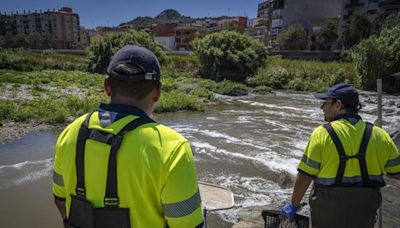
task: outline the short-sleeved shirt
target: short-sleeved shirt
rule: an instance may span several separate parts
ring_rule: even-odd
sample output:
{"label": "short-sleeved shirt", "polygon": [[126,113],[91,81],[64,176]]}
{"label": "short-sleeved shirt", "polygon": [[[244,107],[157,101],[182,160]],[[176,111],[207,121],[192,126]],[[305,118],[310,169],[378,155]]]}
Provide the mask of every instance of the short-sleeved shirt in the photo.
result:
{"label": "short-sleeved shirt", "polygon": [[[202,211],[196,169],[190,144],[185,138],[175,131],[159,123],[147,123],[125,134],[121,145],[117,153],[117,166],[118,192],[121,208],[129,208],[132,227],[165,227],[166,223],[171,227],[194,227],[202,223]],[[86,117],[85,115],[72,122],[59,136],[56,146],[56,152],[54,161],[53,190],[54,195],[57,199],[66,201],[67,217],[70,209],[71,194],[76,195],[75,189],[77,184],[75,160],[77,138],[79,129]],[[104,206],[108,160],[110,145],[88,139],[86,143],[85,156],[85,180],[86,196],[95,208]],[[114,134],[132,120],[146,114],[142,111],[132,106],[109,104],[101,104],[99,109],[92,114],[89,123],[89,128],[101,130]]]}
{"label": "short-sleeved shirt", "polygon": [[[305,149],[304,154],[298,167],[298,171],[304,174],[314,177],[314,183],[327,186],[334,185],[337,172],[339,165],[339,155],[334,143],[326,129],[322,126],[318,126],[313,132]],[[374,125],[366,152],[366,161],[369,179],[378,185],[384,185],[383,174],[400,174],[400,156],[397,148],[387,132]],[[350,120],[351,115],[343,115],[342,117],[330,123],[338,136],[347,156],[357,155],[366,125],[366,124],[360,117],[355,122]],[[347,160],[343,178],[343,184],[354,185],[360,185],[362,182],[361,173],[358,159]]]}

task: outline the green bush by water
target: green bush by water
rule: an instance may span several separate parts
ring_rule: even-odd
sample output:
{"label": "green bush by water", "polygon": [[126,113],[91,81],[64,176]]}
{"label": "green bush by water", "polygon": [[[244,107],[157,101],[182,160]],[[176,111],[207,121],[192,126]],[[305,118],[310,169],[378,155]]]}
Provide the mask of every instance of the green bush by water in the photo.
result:
{"label": "green bush by water", "polygon": [[291,89],[309,91],[321,90],[340,82],[345,82],[353,84],[358,88],[360,85],[360,81],[356,74],[353,64],[349,63],[331,62],[328,63],[313,61],[291,60],[274,57],[268,60],[266,65],[258,71],[258,73],[253,77],[248,78],[247,83],[250,87],[263,86],[267,86],[276,89]]}
{"label": "green bush by water", "polygon": [[21,49],[0,49],[0,69],[9,69],[21,71],[29,71],[49,69],[68,70],[68,71],[75,70],[85,71],[87,68],[87,58],[84,56],[76,55],[72,55],[58,54],[54,52],[50,51],[46,51],[41,53],[32,52],[27,50]]}

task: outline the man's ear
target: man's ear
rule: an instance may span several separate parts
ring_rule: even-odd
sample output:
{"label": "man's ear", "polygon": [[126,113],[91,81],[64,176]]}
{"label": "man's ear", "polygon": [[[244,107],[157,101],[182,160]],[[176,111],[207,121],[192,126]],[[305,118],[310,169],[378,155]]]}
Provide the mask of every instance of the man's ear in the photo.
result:
{"label": "man's ear", "polygon": [[161,81],[156,88],[155,90],[155,94],[154,101],[157,102],[158,102],[159,99],[161,95]]}
{"label": "man's ear", "polygon": [[103,83],[104,90],[107,96],[111,96],[111,92],[109,83],[109,79],[108,77],[106,78],[105,79]]}

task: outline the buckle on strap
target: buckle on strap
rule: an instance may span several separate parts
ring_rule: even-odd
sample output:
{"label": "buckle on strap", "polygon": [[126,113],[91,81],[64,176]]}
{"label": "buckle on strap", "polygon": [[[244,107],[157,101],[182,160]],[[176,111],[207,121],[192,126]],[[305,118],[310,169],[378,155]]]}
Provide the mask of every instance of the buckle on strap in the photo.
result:
{"label": "buckle on strap", "polygon": [[110,207],[118,207],[119,203],[119,197],[114,197],[112,198],[104,198],[104,205]]}
{"label": "buckle on strap", "polygon": [[341,162],[346,162],[347,160],[356,158],[359,159],[365,158],[365,154],[361,154],[360,156],[360,154],[356,154],[356,155],[349,156],[345,155],[346,156],[340,156],[339,159]]}
{"label": "buckle on strap", "polygon": [[76,195],[83,198],[86,198],[86,192],[84,188],[76,187]]}

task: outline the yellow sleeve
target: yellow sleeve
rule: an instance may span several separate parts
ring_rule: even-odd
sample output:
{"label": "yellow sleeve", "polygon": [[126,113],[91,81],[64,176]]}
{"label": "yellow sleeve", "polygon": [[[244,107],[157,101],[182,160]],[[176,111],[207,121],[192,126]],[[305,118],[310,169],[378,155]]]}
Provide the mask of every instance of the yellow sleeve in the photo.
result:
{"label": "yellow sleeve", "polygon": [[320,139],[320,135],[322,131],[321,127],[320,127],[316,129],[315,129],[310,138],[306,147],[302,158],[300,162],[298,167],[298,171],[309,175],[314,176],[318,174],[320,169],[322,158],[323,145],[322,144]]}
{"label": "yellow sleeve", "polygon": [[170,159],[167,172],[169,173],[164,187],[161,194],[161,198],[164,211],[164,215],[170,228],[179,227],[195,227],[203,222],[203,216],[201,204],[201,200],[199,191],[197,174],[192,152],[189,142],[185,141],[176,148]]}
{"label": "yellow sleeve", "polygon": [[391,136],[387,135],[388,141],[388,145],[387,149],[388,155],[388,160],[385,165],[385,167],[384,169],[387,174],[392,174],[392,175],[396,174],[400,174],[400,155],[396,145],[390,137]]}
{"label": "yellow sleeve", "polygon": [[60,200],[65,200],[66,196],[66,193],[64,183],[63,173],[62,164],[63,164],[62,159],[62,142],[68,131],[69,127],[67,127],[60,135],[57,141],[56,145],[54,161],[53,166],[53,182],[52,186],[54,197]]}

